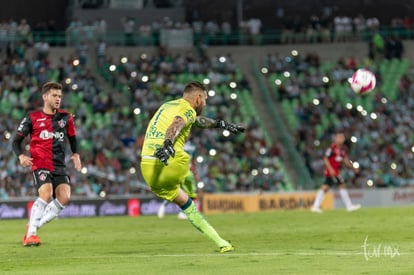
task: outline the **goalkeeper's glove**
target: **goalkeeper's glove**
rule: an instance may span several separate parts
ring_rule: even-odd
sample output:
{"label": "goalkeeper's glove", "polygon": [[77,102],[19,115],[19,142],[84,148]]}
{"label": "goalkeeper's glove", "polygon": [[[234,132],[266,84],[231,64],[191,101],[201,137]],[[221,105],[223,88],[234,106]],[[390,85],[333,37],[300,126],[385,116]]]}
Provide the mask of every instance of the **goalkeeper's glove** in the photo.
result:
{"label": "goalkeeper's glove", "polygon": [[162,162],[166,165],[168,165],[168,160],[170,156],[175,157],[175,151],[173,147],[172,141],[168,139],[167,138],[164,142],[163,147],[157,148],[155,152],[155,156]]}
{"label": "goalkeeper's glove", "polygon": [[224,129],[229,131],[234,134],[238,134],[238,133],[246,131],[244,130],[246,129],[242,126],[228,122],[227,122],[224,120],[220,119],[216,119],[217,127],[218,128]]}

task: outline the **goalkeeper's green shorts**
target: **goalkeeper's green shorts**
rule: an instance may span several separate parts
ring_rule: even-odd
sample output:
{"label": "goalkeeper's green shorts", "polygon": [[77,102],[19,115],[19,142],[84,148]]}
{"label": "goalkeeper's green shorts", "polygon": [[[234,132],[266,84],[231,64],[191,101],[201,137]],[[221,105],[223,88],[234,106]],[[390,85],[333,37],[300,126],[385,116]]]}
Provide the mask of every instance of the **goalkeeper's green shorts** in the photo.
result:
{"label": "goalkeeper's green shorts", "polygon": [[141,171],[145,181],[153,193],[159,197],[172,202],[178,195],[180,188],[189,172],[189,166],[190,158],[187,153],[179,156],[176,155],[174,158],[169,158],[167,166],[154,157],[143,157],[141,163]]}

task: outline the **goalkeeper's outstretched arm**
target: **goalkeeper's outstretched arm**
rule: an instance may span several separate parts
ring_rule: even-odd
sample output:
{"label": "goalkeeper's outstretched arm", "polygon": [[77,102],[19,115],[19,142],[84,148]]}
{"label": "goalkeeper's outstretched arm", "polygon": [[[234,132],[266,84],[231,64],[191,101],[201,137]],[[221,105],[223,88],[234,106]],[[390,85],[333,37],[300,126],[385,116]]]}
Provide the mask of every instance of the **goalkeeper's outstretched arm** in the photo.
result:
{"label": "goalkeeper's outstretched arm", "polygon": [[244,132],[245,128],[242,126],[228,122],[224,120],[220,119],[213,119],[203,116],[197,116],[196,119],[195,125],[200,128],[219,128],[227,130],[234,134],[241,133],[239,132]]}
{"label": "goalkeeper's outstretched arm", "polygon": [[195,125],[200,128],[218,128],[217,124],[217,120],[215,119],[210,118],[203,116],[197,116],[196,118]]}

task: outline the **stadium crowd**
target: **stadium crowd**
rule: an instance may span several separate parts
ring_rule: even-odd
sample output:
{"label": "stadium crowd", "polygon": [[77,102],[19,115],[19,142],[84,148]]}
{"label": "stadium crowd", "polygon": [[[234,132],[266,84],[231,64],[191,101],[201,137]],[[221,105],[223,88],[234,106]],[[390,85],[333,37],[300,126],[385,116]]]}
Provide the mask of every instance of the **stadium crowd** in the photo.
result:
{"label": "stadium crowd", "polygon": [[[350,158],[360,164],[360,173],[356,175],[351,172],[344,172],[345,179],[355,187],[362,188],[373,186],[381,187],[396,186],[405,186],[414,184],[413,164],[414,152],[414,136],[410,130],[413,125],[414,117],[410,111],[414,106],[414,87],[412,69],[409,62],[386,51],[377,59],[367,58],[363,60],[357,60],[353,57],[341,58],[336,62],[321,62],[318,54],[313,53],[284,57],[277,54],[269,54],[263,64],[268,70],[268,81],[276,99],[287,116],[291,116],[290,128],[295,138],[295,144],[311,173],[318,184],[322,184],[323,170],[324,166],[323,157],[326,149],[332,141],[332,135],[338,127],[344,129],[347,136],[347,146]],[[377,88],[372,94],[362,97],[351,92],[347,80],[358,67],[366,67],[375,72],[377,80]],[[387,47],[392,53],[396,49]]]}
{"label": "stadium crowd", "polygon": [[[173,55],[161,47],[154,53],[141,53],[135,56],[106,56],[104,42],[107,37],[105,21],[98,18],[93,22],[84,23],[76,19],[69,24],[67,31],[71,37],[68,41],[77,41],[76,52],[67,58],[61,57],[57,64],[51,64],[49,53],[56,41],[49,40],[47,34],[56,31],[53,22],[36,24],[33,28],[23,19],[19,22],[12,20],[0,23],[1,66],[0,93],[0,130],[6,141],[10,140],[24,112],[40,107],[41,99],[38,91],[41,84],[49,80],[60,81],[66,88],[62,107],[75,114],[85,167],[82,174],[72,173],[75,195],[94,197],[104,190],[107,195],[122,195],[146,192],[138,169],[139,151],[147,120],[161,102],[172,97],[177,97],[186,81],[196,80],[205,81],[209,88],[209,106],[206,110],[206,115],[217,116],[239,122],[248,122],[248,128],[243,141],[223,135],[220,131],[195,131],[193,141],[199,149],[198,169],[206,191],[230,191],[279,190],[284,188],[284,172],[280,165],[278,144],[270,144],[264,137],[264,131],[258,122],[243,113],[243,101],[232,92],[238,90],[249,92],[249,84],[229,53],[218,56],[206,56],[201,48],[198,55],[191,53]],[[410,123],[404,110],[411,108],[414,103],[410,93],[413,89],[409,75],[402,76],[398,89],[403,95],[383,103],[386,96],[380,85],[373,100],[376,112],[380,117],[388,117],[392,126],[364,116],[362,124],[360,114],[334,101],[326,91],[332,83],[343,83],[354,68],[362,63],[352,58],[343,59],[335,65],[330,73],[331,84],[326,84],[321,77],[327,72],[319,70],[323,66],[315,53],[302,60],[301,56],[290,61],[277,55],[269,55],[266,65],[275,72],[290,70],[302,73],[300,78],[291,77],[289,86],[281,86],[278,92],[279,99],[294,102],[308,89],[314,89],[321,103],[316,109],[311,104],[295,106],[295,111],[302,125],[309,125],[295,129],[297,146],[302,152],[310,170],[316,174],[320,171],[322,143],[327,141],[332,125],[316,133],[321,117],[335,111],[345,126],[359,127],[348,132],[358,138],[358,142],[352,145],[350,155],[355,156],[366,169],[354,180],[355,186],[363,186],[368,179],[374,179],[376,186],[403,185],[410,181],[412,152],[409,144],[413,139],[403,126]],[[17,165],[16,159],[11,152],[10,142],[2,142],[0,146],[0,164],[2,168],[0,175],[0,198],[6,199],[33,195],[32,179],[27,170]],[[153,23],[160,28],[191,28],[203,35],[214,35],[231,30],[228,23],[221,27],[215,22],[196,22],[180,24],[166,18],[161,22]],[[375,48],[374,56],[399,59],[403,50],[395,41],[376,39],[374,45],[383,45],[382,49]],[[90,42],[98,44],[97,57],[100,77],[90,70]],[[409,18],[393,20],[393,28],[412,29]],[[355,32],[357,22],[368,28],[368,21],[359,17],[359,21],[351,20]],[[381,84],[381,71],[370,60],[363,65],[373,66]],[[375,157],[367,153],[374,150],[383,153]],[[388,54],[390,45],[394,49],[392,56]],[[388,163],[390,155],[396,158],[392,163]],[[30,56],[25,55],[29,50],[37,54]],[[378,137],[389,137],[384,140],[374,139]],[[153,27],[144,29],[152,33]],[[300,32],[306,33],[304,26]],[[287,39],[286,43],[296,43]],[[102,77],[107,83],[100,82]]]}
{"label": "stadium crowd", "polygon": [[287,14],[283,9],[278,9],[275,18],[271,25],[264,23],[260,17],[247,18],[236,25],[228,20],[202,20],[196,13],[185,21],[175,21],[168,17],[157,19],[149,23],[139,24],[137,19],[132,17],[119,18],[121,29],[108,25],[105,19],[98,17],[85,22],[76,17],[72,18],[64,30],[59,30],[53,20],[43,22],[29,23],[24,18],[19,21],[11,19],[0,22],[0,48],[5,49],[7,45],[22,42],[27,45],[42,41],[54,46],[58,45],[77,46],[82,42],[93,45],[97,41],[102,41],[112,45],[128,45],[133,46],[160,45],[160,29],[192,29],[195,44],[201,43],[211,45],[223,45],[246,44],[279,43],[283,44],[302,43],[359,41],[369,41],[377,33],[388,36],[395,35],[403,39],[409,39],[414,37],[413,20],[408,16],[394,17],[388,22],[381,22],[381,18],[369,17],[359,14],[353,17],[345,15],[337,11],[323,9],[318,13],[311,14],[308,18],[298,15]]}
{"label": "stadium crowd", "polygon": [[[160,20],[155,20],[150,24],[137,25],[135,18],[120,18],[124,29],[118,31],[123,33],[124,38],[121,43],[131,46],[138,45],[159,45],[160,29],[192,29],[195,43],[203,43],[209,45],[223,45],[246,44],[259,45],[263,43],[279,43],[283,44],[306,43],[335,42],[364,41],[370,41],[373,36],[378,33],[386,36],[395,35],[404,39],[414,38],[412,19],[407,16],[394,18],[389,22],[381,23],[379,17],[365,17],[361,14],[354,17],[344,15],[324,14],[318,15],[312,14],[308,19],[300,16],[286,16],[282,15],[277,19],[281,23],[275,27],[266,26],[260,18],[251,18],[241,21],[236,27],[228,21],[209,20],[205,21],[196,18],[186,22],[176,22],[167,16]],[[102,40],[114,43],[117,31],[107,31],[108,27],[104,19],[99,18],[94,21],[84,22],[75,17],[66,29],[67,39],[71,45],[76,45],[81,41],[91,41]]]}

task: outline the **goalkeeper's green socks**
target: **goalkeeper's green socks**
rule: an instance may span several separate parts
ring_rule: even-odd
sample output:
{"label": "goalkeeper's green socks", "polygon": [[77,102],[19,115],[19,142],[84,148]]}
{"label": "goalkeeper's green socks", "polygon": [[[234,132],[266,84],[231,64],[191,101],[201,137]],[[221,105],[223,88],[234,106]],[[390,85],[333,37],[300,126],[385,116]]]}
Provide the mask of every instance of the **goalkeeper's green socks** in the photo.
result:
{"label": "goalkeeper's green socks", "polygon": [[186,215],[187,215],[188,219],[192,224],[193,226],[206,235],[217,244],[218,247],[222,247],[230,245],[227,241],[221,238],[213,227],[205,220],[203,216],[197,209],[194,203],[190,197],[184,206],[180,207]]}

